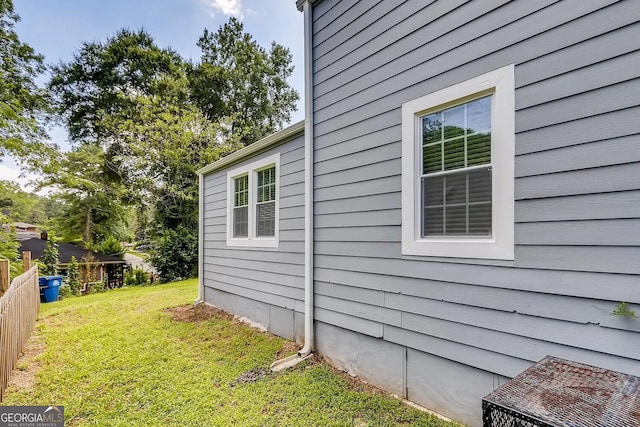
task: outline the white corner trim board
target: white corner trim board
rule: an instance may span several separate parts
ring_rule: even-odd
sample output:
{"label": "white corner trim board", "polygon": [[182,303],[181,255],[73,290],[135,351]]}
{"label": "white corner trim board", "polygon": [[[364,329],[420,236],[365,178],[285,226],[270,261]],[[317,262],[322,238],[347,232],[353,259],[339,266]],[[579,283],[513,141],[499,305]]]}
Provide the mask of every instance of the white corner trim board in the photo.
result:
{"label": "white corner trim board", "polygon": [[[512,64],[410,101],[402,105],[402,255],[509,260],[514,260],[514,167],[515,145],[515,90],[514,65]],[[421,119],[427,115],[470,102],[491,95],[491,164],[484,169],[491,171],[491,234],[483,237],[473,236],[449,236],[444,233],[440,236],[423,236],[423,220],[424,210],[421,191],[421,177],[423,173],[423,136]]]}

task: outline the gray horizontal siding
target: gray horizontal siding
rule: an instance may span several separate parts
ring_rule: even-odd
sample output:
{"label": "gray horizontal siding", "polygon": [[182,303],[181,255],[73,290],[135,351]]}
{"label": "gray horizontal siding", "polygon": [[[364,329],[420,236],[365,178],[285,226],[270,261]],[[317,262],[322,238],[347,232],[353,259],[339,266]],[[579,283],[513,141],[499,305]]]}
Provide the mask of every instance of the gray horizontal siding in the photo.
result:
{"label": "gray horizontal siding", "polygon": [[[362,120],[373,115],[379,116],[380,123],[375,124],[381,128],[389,124],[384,120],[385,114],[393,103],[399,104],[413,97],[416,90],[427,93],[439,88],[473,76],[479,65],[471,62],[453,69],[449,72],[425,80],[425,75],[418,66],[413,70],[416,76],[412,77],[401,74],[371,87],[364,91],[357,92],[357,97],[349,97],[338,103],[330,104],[330,108],[326,108],[326,115],[324,109],[317,107],[316,116],[316,135],[321,136]],[[529,113],[525,110],[518,117],[517,127],[520,132],[542,125],[535,120],[540,120],[534,112]],[[509,52],[500,51],[502,57],[496,61],[489,57],[483,61],[488,67],[492,63],[502,64],[515,60]],[[597,111],[601,112],[610,107],[606,105],[586,105],[585,108],[597,109],[592,112],[587,111],[583,114],[593,114]],[[514,45],[513,52],[524,52],[519,55],[524,55],[531,51],[527,46]],[[561,122],[562,117],[558,118],[551,117],[548,122],[544,122],[545,126]],[[350,92],[341,86],[337,92],[342,96]],[[453,58],[465,58],[469,55],[460,53],[453,56],[449,55]],[[573,108],[570,113],[581,113],[583,108]],[[371,84],[366,75],[358,80]],[[536,41],[536,46],[542,46],[545,41]],[[394,65],[392,70],[400,70],[405,69]],[[611,89],[605,89],[613,93],[621,88]],[[611,20],[618,19],[617,15],[612,15]],[[434,59],[440,62],[443,58],[439,57]],[[633,16],[628,19],[639,19]],[[416,58],[417,54],[409,57]],[[410,84],[415,87],[407,88]],[[367,106],[361,110],[360,106]],[[524,56],[523,60],[530,59]],[[588,94],[583,96],[588,99]],[[622,108],[621,104],[616,108]]]}
{"label": "gray horizontal siding", "polygon": [[554,150],[542,151],[516,157],[516,165],[517,177],[522,177],[568,171],[640,162],[640,150],[634,148],[638,139],[637,134],[573,146],[564,147]]}
{"label": "gray horizontal siding", "polygon": [[[640,48],[637,43],[640,10],[630,2],[590,0],[540,1],[428,1],[351,2],[324,0],[316,7],[324,12],[314,20],[314,118],[315,276],[319,315],[318,320],[506,376],[513,376],[547,353],[638,374],[640,324],[610,314],[620,300],[639,305],[640,244]],[[516,63],[515,258],[514,262],[408,257],[401,255],[401,103],[511,63]]]}
{"label": "gray horizontal siding", "polygon": [[[400,293],[407,286],[428,286],[432,281],[483,286],[491,288],[511,289],[541,293],[603,300],[607,307],[613,307],[616,301],[626,301],[640,305],[640,295],[637,291],[637,277],[632,275],[579,272],[569,274],[565,271],[544,269],[527,269],[498,266],[487,267],[483,265],[404,259],[400,264],[396,260],[363,258],[359,259],[350,256],[318,255],[315,262],[317,280],[328,281],[373,289],[398,289]],[[593,282],[603,285],[594,286]]]}
{"label": "gray horizontal siding", "polygon": [[531,365],[530,361],[516,358],[511,356],[477,347],[467,345],[452,340],[442,339],[423,333],[410,330],[406,328],[400,328],[384,324],[384,339],[391,342],[428,353],[438,355],[444,358],[508,377],[513,377],[527,368]]}
{"label": "gray horizontal siding", "polygon": [[578,220],[601,219],[630,219],[640,217],[640,191],[625,191],[611,193],[583,195],[519,201],[516,205],[516,222]]}
{"label": "gray horizontal siding", "polygon": [[[640,325],[631,323],[625,319],[609,315],[615,304],[594,298],[559,295],[554,289],[541,287],[535,292],[524,289],[501,288],[490,286],[409,278],[401,281],[392,276],[386,275],[380,278],[372,278],[369,273],[353,272],[346,274],[334,270],[328,271],[320,270],[317,275],[319,279],[316,290],[318,294],[384,307],[391,307],[390,302],[396,296],[403,296],[406,301],[414,297],[418,302],[423,299],[472,306],[518,314],[558,320],[565,320],[582,324],[594,324],[609,328],[640,332]],[[491,299],[482,297],[490,293]],[[329,282],[320,280],[336,280]]]}
{"label": "gray horizontal siding", "polygon": [[[291,310],[302,311],[304,296],[303,262],[304,242],[304,140],[301,136],[226,168],[205,176],[203,214],[204,218],[203,255],[204,285],[217,290]],[[253,248],[227,247],[226,242],[227,198],[227,170],[252,162],[263,156],[270,156],[276,152],[280,152],[280,176],[279,201],[280,207],[279,244],[278,248]]]}
{"label": "gray horizontal siding", "polygon": [[[476,68],[478,60],[487,61],[484,56],[489,56],[492,62],[527,62],[584,41],[592,37],[618,29],[637,20],[637,11],[622,10],[624,6],[612,6],[595,15],[592,11],[605,6],[613,1],[573,1],[557,1],[538,2],[514,1],[492,12],[469,21],[468,14],[472,8],[481,11],[494,9],[498,2],[470,2],[437,20],[438,28],[426,25],[394,44],[371,38],[370,45],[379,52],[366,50],[351,52],[341,60],[343,72],[336,73],[335,66],[318,69],[318,63],[314,64],[316,72],[316,108],[318,112],[332,104],[332,115],[342,112],[335,102],[348,99],[350,93],[358,93],[363,105],[428,79],[432,85],[446,86],[456,78],[464,79],[456,69],[463,70],[462,66],[466,64]],[[419,66],[425,61],[436,59],[441,66],[429,74],[422,73]],[[563,19],[568,11],[582,17],[568,23]],[[384,34],[398,38],[402,32],[395,30]],[[325,73],[328,77],[325,83],[321,78]],[[422,25],[431,19],[422,19]],[[621,48],[610,46],[616,52]],[[539,8],[539,13],[530,14]],[[550,8],[544,4],[553,4]]]}

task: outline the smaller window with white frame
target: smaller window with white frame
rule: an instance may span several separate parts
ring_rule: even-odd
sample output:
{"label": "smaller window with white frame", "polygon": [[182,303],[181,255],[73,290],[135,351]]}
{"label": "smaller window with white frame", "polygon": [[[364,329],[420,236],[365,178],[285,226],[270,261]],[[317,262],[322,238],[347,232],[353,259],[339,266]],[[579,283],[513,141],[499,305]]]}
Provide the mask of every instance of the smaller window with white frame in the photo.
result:
{"label": "smaller window with white frame", "polygon": [[279,153],[269,156],[227,172],[227,198],[228,202],[227,219],[227,246],[264,247],[278,247],[278,226],[279,214],[278,210],[279,160]]}
{"label": "smaller window with white frame", "polygon": [[405,103],[402,110],[402,255],[513,260],[514,196],[514,141],[515,137],[514,66],[510,65]]}

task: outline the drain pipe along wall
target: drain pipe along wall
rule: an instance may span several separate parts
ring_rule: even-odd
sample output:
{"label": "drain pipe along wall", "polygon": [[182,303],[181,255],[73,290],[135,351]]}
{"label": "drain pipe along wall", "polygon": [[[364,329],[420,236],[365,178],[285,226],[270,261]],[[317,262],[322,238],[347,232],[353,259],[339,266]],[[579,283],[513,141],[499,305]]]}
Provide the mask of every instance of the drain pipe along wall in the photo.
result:
{"label": "drain pipe along wall", "polygon": [[304,347],[296,354],[273,362],[270,368],[274,371],[279,371],[295,365],[311,355],[314,348],[314,291],[313,264],[314,260],[313,195],[313,109],[312,52],[312,3],[307,0],[302,5],[304,20],[304,56],[305,78],[305,167],[305,231],[304,238],[305,255],[304,280],[305,288]]}
{"label": "drain pipe along wall", "polygon": [[314,269],[314,216],[313,199],[314,187],[313,182],[314,178],[313,122],[313,81],[312,38],[312,5],[310,1],[306,1],[303,6],[304,22],[304,55],[305,77],[305,341],[304,346],[299,353],[300,357],[307,357],[314,350],[314,279],[313,275]]}

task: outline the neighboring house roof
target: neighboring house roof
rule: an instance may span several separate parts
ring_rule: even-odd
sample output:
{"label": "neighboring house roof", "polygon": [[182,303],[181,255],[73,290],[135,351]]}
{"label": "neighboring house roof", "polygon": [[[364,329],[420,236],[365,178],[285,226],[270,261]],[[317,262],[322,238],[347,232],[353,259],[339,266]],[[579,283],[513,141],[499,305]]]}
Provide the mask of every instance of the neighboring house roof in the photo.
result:
{"label": "neighboring house roof", "polygon": [[274,145],[285,141],[286,140],[304,133],[305,124],[303,120],[288,127],[270,135],[237,151],[210,164],[198,170],[196,173],[200,175],[205,175],[241,160],[260,151],[264,150]]}
{"label": "neighboring house roof", "polygon": [[17,231],[16,230],[15,235],[16,240],[21,241],[22,241],[33,238],[39,238],[39,235],[40,236],[38,232],[28,231]]}
{"label": "neighboring house roof", "polygon": [[21,222],[15,222],[11,224],[17,229],[21,229],[36,228],[37,230],[38,226],[37,225]]}
{"label": "neighboring house roof", "polygon": [[30,238],[39,237],[39,233],[36,225],[20,222],[13,222],[15,223],[4,224],[0,227],[7,232],[12,231],[15,233],[15,237],[18,241],[22,241]]}
{"label": "neighboring house roof", "polygon": [[[82,248],[73,244],[58,242],[59,258],[59,264],[68,264],[70,261],[73,255],[80,264],[83,258],[89,254],[91,254],[95,260],[96,263],[103,264],[110,264],[127,263],[122,259],[114,256],[102,254]],[[42,257],[44,253],[44,249],[47,241],[39,238],[32,238],[21,242],[20,252],[26,251],[30,251],[32,259],[37,259]]]}

